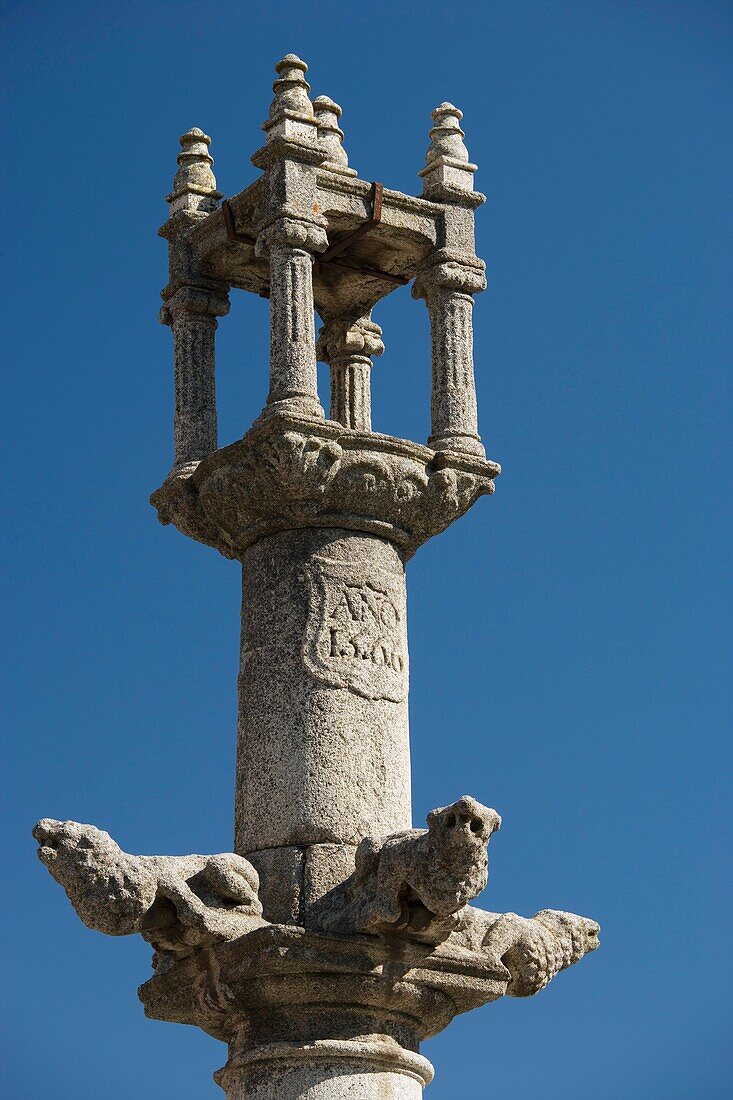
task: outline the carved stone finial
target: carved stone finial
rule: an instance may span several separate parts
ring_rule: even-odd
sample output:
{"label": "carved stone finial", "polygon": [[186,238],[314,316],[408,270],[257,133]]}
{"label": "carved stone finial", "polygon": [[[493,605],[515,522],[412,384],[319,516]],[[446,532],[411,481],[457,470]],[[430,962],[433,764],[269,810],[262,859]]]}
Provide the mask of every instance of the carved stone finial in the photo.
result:
{"label": "carved stone finial", "polygon": [[348,166],[348,157],[343,146],[344,133],[339,126],[338,122],[342,114],[342,108],[327,96],[319,96],[313,101],[313,106],[318,129],[318,143],[327,155],[322,167],[351,176],[357,175],[356,171]]}
{"label": "carved stone finial", "polygon": [[476,170],[476,165],[470,163],[467,149],[463,140],[465,135],[460,126],[460,122],[463,116],[461,111],[451,103],[443,102],[430,114],[435,124],[429,133],[430,144],[426,154],[426,164],[419,174],[423,179],[423,193],[434,195],[440,191],[473,192],[473,175]]}
{"label": "carved stone finial", "polygon": [[431,141],[426,157],[426,164],[439,156],[448,156],[467,163],[469,159],[467,149],[463,141],[464,133],[459,125],[463,115],[462,111],[449,102],[443,102],[430,114],[435,124],[429,134]]}
{"label": "carved stone finial", "polygon": [[309,98],[310,87],[305,78],[308,66],[296,54],[287,54],[275,67],[279,77],[273,84],[274,97],[270,107],[268,118],[263,127],[267,134],[267,144],[282,138],[313,144],[317,142],[316,123],[311,102]]}
{"label": "carved stone finial", "polygon": [[181,151],[177,158],[179,169],[175,176],[173,192],[165,199],[170,204],[171,216],[181,211],[207,214],[214,209],[222,195],[217,189],[215,177],[211,168],[213,161],[208,148],[212,139],[200,129],[195,126],[180,137]]}

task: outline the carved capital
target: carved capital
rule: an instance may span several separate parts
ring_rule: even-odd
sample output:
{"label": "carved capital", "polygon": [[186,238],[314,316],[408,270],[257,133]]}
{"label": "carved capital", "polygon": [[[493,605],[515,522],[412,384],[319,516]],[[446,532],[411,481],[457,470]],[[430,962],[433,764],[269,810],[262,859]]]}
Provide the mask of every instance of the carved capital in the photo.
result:
{"label": "carved capital", "polygon": [[323,252],[328,247],[328,238],[322,224],[300,217],[278,215],[276,219],[259,230],[254,251],[258,256],[266,254],[274,247],[278,246],[314,252]]}
{"label": "carved capital", "polygon": [[207,315],[213,320],[217,317],[227,315],[230,308],[228,294],[208,288],[191,285],[185,285],[179,287],[168,296],[159,312],[160,323],[171,326],[180,314]]}
{"label": "carved capital", "polygon": [[431,255],[416,277],[412,291],[413,298],[428,298],[435,289],[445,289],[467,294],[473,294],[486,290],[485,263],[475,256],[446,249],[440,249]]}
{"label": "carved capital", "polygon": [[253,542],[276,531],[301,527],[337,527],[379,535],[395,543],[407,556],[467,511],[480,496],[494,491],[493,479],[501,472],[497,464],[467,455],[440,454],[417,444],[387,436],[347,430],[332,421],[315,423],[302,417],[274,412],[261,418],[241,440],[204,458],[198,465],[165,482],[151,497],[162,523],[174,523],[183,533],[218,549],[227,557],[239,557]]}
{"label": "carved capital", "polygon": [[373,356],[380,356],[384,350],[381,328],[371,320],[369,316],[354,318],[337,318],[329,322],[321,328],[316,348],[317,357],[322,361],[332,364],[345,360],[349,360],[356,356],[367,359]]}
{"label": "carved capital", "polygon": [[[195,1024],[217,1038],[230,1042],[230,1061],[221,1083],[252,1061],[279,1062],[308,1054],[317,1058],[319,1041],[329,1059],[355,1053],[354,1024],[362,1036],[385,1036],[375,1045],[370,1069],[392,1060],[429,1080],[429,1067],[414,1055],[410,1063],[400,1057],[400,1042],[414,1051],[419,1042],[443,1030],[456,1015],[501,998],[506,988],[506,969],[493,973],[482,956],[445,943],[435,947],[428,945],[373,936],[352,937],[309,931],[294,926],[268,925],[234,941],[214,944],[207,954],[178,961],[157,973],[138,991],[149,1018]],[[273,1024],[282,1043],[271,1045]]]}

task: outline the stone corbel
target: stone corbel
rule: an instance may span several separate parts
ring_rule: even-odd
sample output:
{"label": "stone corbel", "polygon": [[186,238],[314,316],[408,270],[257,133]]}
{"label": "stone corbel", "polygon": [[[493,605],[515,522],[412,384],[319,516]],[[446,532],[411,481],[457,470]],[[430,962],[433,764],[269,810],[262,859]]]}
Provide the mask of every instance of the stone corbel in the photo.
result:
{"label": "stone corbel", "polygon": [[542,910],[529,919],[513,913],[495,914],[467,905],[461,915],[458,928],[450,937],[450,943],[482,955],[489,969],[495,973],[505,973],[507,980],[506,994],[515,997],[531,996],[542,990],[557,974],[579,961],[599,946],[600,925],[592,919],[567,912],[549,909]]}
{"label": "stone corbel", "polygon": [[502,823],[499,814],[466,795],[450,806],[432,811],[427,817],[428,830],[411,830],[384,838],[364,838],[357,849],[355,873],[314,905],[308,918],[316,928],[341,935],[368,934],[390,939],[397,937],[411,943],[458,948],[481,960],[481,969],[506,983],[505,993],[520,998],[538,993],[558,974],[598,947],[600,926],[592,919],[561,911],[545,909],[528,919],[514,913],[496,914],[468,905],[488,884],[488,841]]}

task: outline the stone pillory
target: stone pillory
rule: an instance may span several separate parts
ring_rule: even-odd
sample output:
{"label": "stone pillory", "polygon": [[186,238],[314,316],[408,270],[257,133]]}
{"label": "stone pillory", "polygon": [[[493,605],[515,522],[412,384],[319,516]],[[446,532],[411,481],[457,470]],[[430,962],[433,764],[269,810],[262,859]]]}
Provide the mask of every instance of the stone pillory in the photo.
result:
{"label": "stone pillory", "polygon": [[[123,852],[108,834],[90,825],[44,819],[35,828],[40,857],[87,925],[112,935],[139,933],[154,947],[154,975],[138,991],[148,1017],[196,1025],[229,1044],[229,1060],[215,1076],[229,1100],[417,1100],[434,1073],[419,1044],[446,1027],[455,1015],[502,997],[531,995],[598,945],[597,923],[562,911],[542,910],[530,919],[480,910],[470,904],[488,882],[487,845],[502,823],[498,813],[467,795],[428,815],[427,829],[412,829],[410,778],[405,565],[421,544],[441,532],[493,489],[500,467],[486,457],[478,429],[472,338],[473,299],[485,286],[484,263],[475,255],[474,212],[480,204],[457,107],[445,102],[434,109],[419,198],[359,178],[345,151],[340,106],[325,95],[311,101],[305,62],[290,54],[279,63],[262,146],[251,159],[261,174],[248,188],[225,200],[217,189],[208,136],[196,127],[182,136],[168,219],[161,232],[169,244],[169,278],[159,319],[173,332],[175,383],[173,468],[151,499],[162,522],[242,563],[243,584],[234,852],[209,856],[135,856]],[[382,332],[371,313],[380,300],[407,282],[427,306],[431,333],[431,433],[426,445],[371,431],[371,362],[383,352]],[[228,313],[230,288],[254,292],[270,301],[269,391],[263,412],[241,439],[219,448],[215,393],[215,335],[219,318]],[[327,362],[331,377],[329,417],[318,400],[316,363]],[[314,309],[323,323],[316,340]]]}

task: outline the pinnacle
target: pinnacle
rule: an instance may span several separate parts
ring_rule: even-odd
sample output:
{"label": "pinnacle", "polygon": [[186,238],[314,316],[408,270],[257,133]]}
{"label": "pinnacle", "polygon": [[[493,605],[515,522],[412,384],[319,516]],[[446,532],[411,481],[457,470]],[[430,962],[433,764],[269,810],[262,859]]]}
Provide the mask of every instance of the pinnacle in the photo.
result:
{"label": "pinnacle", "polygon": [[314,99],[313,104],[316,111],[327,111],[335,114],[337,118],[340,118],[343,112],[341,107],[329,97],[324,95],[320,95]]}
{"label": "pinnacle", "polygon": [[447,101],[444,101],[435,108],[431,115],[431,117],[437,121],[439,117],[444,115],[456,117],[459,121],[463,116],[463,112],[453,104]]}
{"label": "pinnacle", "polygon": [[192,139],[205,142],[207,145],[211,143],[211,138],[203,130],[198,127],[192,127],[179,139],[182,144]]}
{"label": "pinnacle", "polygon": [[294,53],[289,53],[275,65],[275,69],[279,74],[282,69],[290,68],[299,69],[304,73],[308,71],[308,66],[299,56]]}

